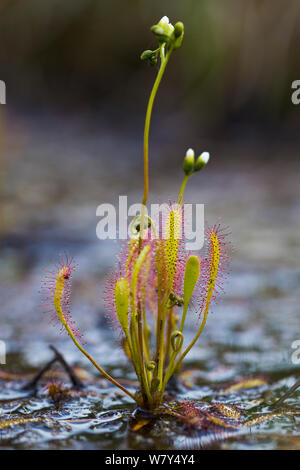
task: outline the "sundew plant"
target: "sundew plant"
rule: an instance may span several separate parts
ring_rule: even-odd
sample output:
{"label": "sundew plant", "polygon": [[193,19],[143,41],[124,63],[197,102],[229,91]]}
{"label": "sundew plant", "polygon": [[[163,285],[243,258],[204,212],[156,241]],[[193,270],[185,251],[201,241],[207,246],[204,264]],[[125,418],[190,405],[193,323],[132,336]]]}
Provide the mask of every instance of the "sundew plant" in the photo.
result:
{"label": "sundew plant", "polygon": [[[183,361],[191,349],[197,342],[205,326],[211,305],[222,289],[222,285],[228,269],[231,247],[228,237],[228,231],[217,224],[206,228],[205,238],[206,242],[200,253],[189,253],[185,248],[185,242],[183,234],[184,216],[183,196],[187,181],[193,175],[203,170],[209,160],[209,152],[203,152],[197,159],[193,150],[188,150],[183,161],[184,177],[178,193],[177,202],[169,203],[160,228],[147,214],[147,206],[149,190],[148,169],[149,165],[148,150],[149,132],[152,110],[157,91],[172,53],[182,45],[184,33],[184,25],[179,21],[173,26],[166,16],[150,29],[159,43],[157,49],[144,51],[141,56],[142,60],[154,66],[160,66],[150,95],[146,114],[144,134],[144,191],[140,213],[131,224],[132,237],[125,243],[118,258],[116,271],[107,278],[104,300],[106,304],[111,323],[120,330],[124,350],[136,373],[140,387],[133,393],[108,374],[86,350],[83,346],[80,335],[74,325],[70,315],[69,302],[72,274],[75,268],[74,262],[66,257],[61,257],[54,270],[49,272],[44,286],[47,291],[49,310],[53,312],[53,317],[60,322],[78,348],[107,379],[129,396],[141,407],[151,409],[157,407],[163,402],[166,388],[169,381],[180,369]],[[188,315],[196,315],[199,320],[191,342],[187,343],[184,336],[186,320]]]}

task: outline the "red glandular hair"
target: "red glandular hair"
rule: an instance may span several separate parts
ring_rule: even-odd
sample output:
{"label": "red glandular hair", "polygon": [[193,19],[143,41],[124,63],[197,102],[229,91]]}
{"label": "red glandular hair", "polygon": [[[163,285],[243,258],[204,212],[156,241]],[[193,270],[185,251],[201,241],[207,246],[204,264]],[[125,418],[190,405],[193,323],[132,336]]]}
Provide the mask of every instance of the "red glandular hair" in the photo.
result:
{"label": "red glandular hair", "polygon": [[[70,311],[70,304],[71,284],[72,274],[77,266],[72,258],[69,258],[67,254],[59,255],[59,260],[55,264],[53,261],[53,270],[46,270],[44,280],[43,278],[41,292],[43,296],[42,304],[44,313],[49,313],[51,322],[62,324],[64,321],[76,338],[81,338],[80,334],[74,326]],[[63,324],[61,330],[64,330]]]}

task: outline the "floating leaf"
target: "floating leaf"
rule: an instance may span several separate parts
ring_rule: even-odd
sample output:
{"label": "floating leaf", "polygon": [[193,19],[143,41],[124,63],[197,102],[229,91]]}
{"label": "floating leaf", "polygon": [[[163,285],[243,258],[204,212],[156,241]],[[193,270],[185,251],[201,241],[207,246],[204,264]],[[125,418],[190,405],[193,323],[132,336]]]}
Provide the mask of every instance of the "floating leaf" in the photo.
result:
{"label": "floating leaf", "polygon": [[300,411],[283,411],[285,412],[281,412],[266,414],[258,416],[243,423],[244,426],[249,426],[247,427],[253,426],[280,416],[291,416],[300,415]]}
{"label": "floating leaf", "polygon": [[152,420],[149,419],[142,419],[132,427],[132,431],[136,432],[138,431],[145,426]]}
{"label": "floating leaf", "polygon": [[241,414],[239,410],[233,405],[224,404],[220,403],[215,403],[215,406],[221,413],[230,418],[240,418],[241,416]]}
{"label": "floating leaf", "polygon": [[9,427],[13,427],[18,425],[22,425],[27,423],[42,422],[44,421],[44,418],[40,417],[41,418],[22,418],[3,420],[5,421],[0,422],[0,429],[3,429]]}
{"label": "floating leaf", "polygon": [[233,428],[236,427],[231,424],[232,423],[227,423],[223,420],[217,417],[212,415],[208,415],[207,418],[208,420],[217,425],[222,427],[229,428]]}
{"label": "floating leaf", "polygon": [[266,380],[259,378],[255,378],[253,379],[249,379],[238,382],[232,385],[223,391],[222,393],[229,393],[234,391],[252,388],[262,386],[267,384]]}

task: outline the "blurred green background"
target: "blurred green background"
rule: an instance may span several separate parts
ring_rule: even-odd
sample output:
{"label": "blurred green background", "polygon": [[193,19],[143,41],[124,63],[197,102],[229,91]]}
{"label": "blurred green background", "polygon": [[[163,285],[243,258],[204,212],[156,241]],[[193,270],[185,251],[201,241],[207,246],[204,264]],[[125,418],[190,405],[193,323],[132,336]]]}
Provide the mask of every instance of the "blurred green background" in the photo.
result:
{"label": "blurred green background", "polygon": [[184,22],[186,30],[184,46],[171,61],[167,77],[168,83],[160,94],[161,111],[174,115],[188,115],[194,133],[202,135],[243,134],[266,138],[266,131],[274,138],[280,125],[280,132],[290,136],[298,134],[299,111],[291,103],[291,82],[300,77],[299,45],[300,37],[300,5],[298,0],[183,0],[113,0],[47,0],[0,0],[0,49],[1,79],[7,81],[9,106],[33,111],[72,112],[79,109],[103,114],[110,123],[122,122],[124,118],[131,121],[143,116],[146,100],[155,72],[139,61],[141,51],[156,44],[148,28],[166,14],[175,22],[180,19]]}

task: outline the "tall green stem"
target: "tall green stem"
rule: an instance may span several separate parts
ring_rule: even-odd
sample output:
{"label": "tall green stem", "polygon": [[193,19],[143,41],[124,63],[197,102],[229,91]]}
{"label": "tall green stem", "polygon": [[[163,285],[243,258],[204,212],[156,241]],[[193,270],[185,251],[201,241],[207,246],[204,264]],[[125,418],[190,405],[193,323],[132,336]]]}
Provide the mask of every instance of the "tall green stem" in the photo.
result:
{"label": "tall green stem", "polygon": [[136,311],[136,290],[138,281],[138,277],[142,266],[151,247],[148,245],[141,251],[137,260],[134,265],[133,270],[131,282],[131,310],[132,314],[131,317],[132,331],[133,333],[132,342],[135,341],[135,344],[139,366],[138,367],[140,374],[141,381],[142,391],[146,396],[151,405],[152,399],[149,388],[148,379],[144,363],[143,344],[142,314],[141,309],[138,302]]}
{"label": "tall green stem", "polygon": [[165,56],[165,44],[160,45],[160,52],[161,62],[159,70],[150,95],[147,107],[145,122],[144,133],[144,143],[143,147],[144,151],[144,192],[142,201],[141,220],[140,230],[141,238],[143,238],[144,224],[145,212],[145,208],[147,203],[149,191],[149,133],[151,118],[152,111],[154,102],[157,92],[159,86],[171,54],[173,50],[172,45]]}
{"label": "tall green stem", "polygon": [[182,203],[183,193],[184,193],[185,187],[188,180],[191,175],[185,175],[180,188],[178,199],[178,203],[181,207]]}
{"label": "tall green stem", "polygon": [[163,377],[164,357],[164,342],[165,328],[167,309],[167,304],[165,300],[165,306],[164,304],[162,313],[161,322],[161,326],[159,340],[159,349],[158,366],[158,370],[159,388],[161,389]]}

